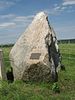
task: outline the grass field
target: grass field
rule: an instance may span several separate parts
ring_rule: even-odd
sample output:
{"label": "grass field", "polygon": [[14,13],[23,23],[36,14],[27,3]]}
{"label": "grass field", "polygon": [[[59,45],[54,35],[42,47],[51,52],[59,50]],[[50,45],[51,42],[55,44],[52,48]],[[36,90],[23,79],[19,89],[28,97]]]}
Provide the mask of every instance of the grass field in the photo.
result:
{"label": "grass field", "polygon": [[[12,83],[8,84],[7,82],[1,81],[0,84],[0,100],[75,100],[75,44],[62,44],[60,45],[59,46],[63,57],[62,61],[65,66],[66,70],[64,71],[60,71],[59,74],[59,78],[58,83],[57,83],[60,89],[60,93],[55,93],[52,89],[53,84],[51,83],[31,83],[33,82],[27,83],[23,82],[18,80]],[[5,66],[7,71],[10,70],[9,55],[9,53],[11,49],[11,47],[3,47],[4,59],[4,64]]]}

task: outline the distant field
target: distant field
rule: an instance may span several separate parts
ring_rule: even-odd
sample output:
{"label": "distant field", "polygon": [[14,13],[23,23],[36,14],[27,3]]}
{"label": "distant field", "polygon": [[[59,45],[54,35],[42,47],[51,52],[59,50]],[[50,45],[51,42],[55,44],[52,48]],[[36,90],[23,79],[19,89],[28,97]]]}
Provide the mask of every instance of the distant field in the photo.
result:
{"label": "distant field", "polygon": [[[63,60],[62,58],[62,61],[66,68],[66,71],[60,71],[59,73],[59,77],[58,84],[60,88],[60,93],[58,94],[59,93],[55,94],[52,90],[52,83],[27,83],[20,81],[19,80],[14,82],[10,84],[9,84],[6,82],[2,82],[3,86],[2,89],[0,86],[0,100],[75,100],[75,44],[61,44],[59,45]],[[10,70],[9,55],[10,49],[11,51],[11,47],[3,47],[4,59],[4,64],[6,68],[7,71]]]}

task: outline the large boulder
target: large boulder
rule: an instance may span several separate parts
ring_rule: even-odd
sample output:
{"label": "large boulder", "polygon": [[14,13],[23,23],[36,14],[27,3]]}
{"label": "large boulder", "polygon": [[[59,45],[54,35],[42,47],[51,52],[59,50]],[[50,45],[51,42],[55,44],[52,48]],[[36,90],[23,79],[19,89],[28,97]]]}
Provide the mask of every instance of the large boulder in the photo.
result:
{"label": "large boulder", "polygon": [[3,64],[3,52],[1,48],[0,51],[0,79],[2,80],[6,80],[7,78],[6,77],[6,73],[5,68]]}
{"label": "large boulder", "polygon": [[41,12],[39,13],[35,16],[33,21],[32,22],[26,30],[20,37],[12,49],[10,53],[11,67],[12,65],[14,78],[15,80],[20,79],[21,79],[25,81],[50,81],[50,64],[48,55],[48,51],[46,47],[45,41],[45,37],[46,37],[48,33],[54,34],[55,36],[55,34],[50,27],[47,16],[44,12]]}

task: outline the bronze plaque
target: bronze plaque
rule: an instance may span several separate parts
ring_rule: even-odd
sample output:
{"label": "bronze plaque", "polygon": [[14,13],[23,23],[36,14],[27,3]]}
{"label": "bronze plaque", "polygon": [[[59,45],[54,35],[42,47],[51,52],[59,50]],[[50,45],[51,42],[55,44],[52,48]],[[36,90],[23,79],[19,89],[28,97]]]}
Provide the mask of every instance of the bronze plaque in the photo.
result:
{"label": "bronze plaque", "polygon": [[30,57],[30,59],[39,59],[41,55],[41,53],[32,53]]}

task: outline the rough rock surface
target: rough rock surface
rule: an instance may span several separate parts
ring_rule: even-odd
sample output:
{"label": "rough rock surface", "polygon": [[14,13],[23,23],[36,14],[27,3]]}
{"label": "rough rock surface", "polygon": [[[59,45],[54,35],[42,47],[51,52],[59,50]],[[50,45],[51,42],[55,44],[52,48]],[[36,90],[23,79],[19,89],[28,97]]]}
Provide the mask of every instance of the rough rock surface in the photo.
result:
{"label": "rough rock surface", "polygon": [[37,14],[32,22],[26,30],[20,37],[12,49],[10,53],[10,57],[11,63],[13,70],[14,77],[15,81],[17,79],[21,79],[25,81],[50,81],[50,64],[48,56],[48,52],[46,47],[45,40],[46,35],[51,31],[53,30],[50,30],[49,21],[48,23],[47,15],[43,12],[41,12]]}
{"label": "rough rock surface", "polygon": [[6,79],[6,74],[5,69],[3,63],[3,53],[1,49],[0,50],[0,79],[2,80],[6,80],[7,78]]}

